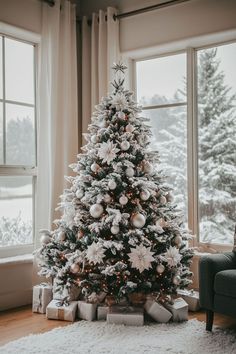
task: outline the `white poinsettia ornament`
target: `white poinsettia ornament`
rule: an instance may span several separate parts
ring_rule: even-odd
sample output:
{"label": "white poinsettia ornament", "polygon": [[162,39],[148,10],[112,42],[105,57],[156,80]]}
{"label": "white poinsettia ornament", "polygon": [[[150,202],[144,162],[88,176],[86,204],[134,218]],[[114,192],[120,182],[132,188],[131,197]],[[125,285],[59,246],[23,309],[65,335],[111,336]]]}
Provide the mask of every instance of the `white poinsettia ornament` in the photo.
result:
{"label": "white poinsettia ornament", "polygon": [[123,110],[128,108],[128,104],[126,96],[122,93],[118,93],[120,92],[116,93],[116,94],[112,96],[112,103],[116,108],[118,110]]}
{"label": "white poinsettia ornament", "polygon": [[180,261],[182,257],[179,252],[179,250],[175,247],[170,246],[170,247],[164,255],[167,261],[169,266],[171,267],[175,267]]}
{"label": "white poinsettia ornament", "polygon": [[149,270],[147,269],[151,268],[151,262],[156,260],[153,257],[154,252],[152,252],[150,251],[150,247],[147,247],[147,248],[141,244],[142,245],[137,245],[136,247],[131,249],[131,253],[128,254],[129,257],[132,264],[132,268],[134,268],[138,269],[141,274],[145,269]]}
{"label": "white poinsettia ornament", "polygon": [[98,154],[99,158],[101,158],[103,163],[107,162],[107,164],[109,164],[116,158],[116,154],[120,151],[112,141],[108,140],[107,142],[103,142],[98,150]]}
{"label": "white poinsettia ornament", "polygon": [[104,252],[105,251],[101,245],[97,243],[93,242],[90,246],[88,246],[86,254],[86,257],[90,263],[93,262],[94,264],[98,264],[103,262],[103,258],[105,257]]}

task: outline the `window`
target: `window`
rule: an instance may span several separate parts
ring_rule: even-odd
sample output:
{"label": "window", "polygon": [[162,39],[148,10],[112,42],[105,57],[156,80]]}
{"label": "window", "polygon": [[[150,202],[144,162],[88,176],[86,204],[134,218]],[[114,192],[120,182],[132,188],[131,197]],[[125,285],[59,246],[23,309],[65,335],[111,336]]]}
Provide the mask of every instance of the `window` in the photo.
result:
{"label": "window", "polygon": [[25,42],[2,35],[0,37],[0,256],[4,256],[24,253],[33,249],[34,237],[34,207],[36,174],[36,131],[35,78],[35,48],[34,44]]}
{"label": "window", "polygon": [[187,107],[185,82],[186,72],[186,53],[183,53],[174,55],[152,59],[137,62],[136,68],[137,76],[137,100],[143,105],[143,116],[150,118],[151,125],[153,129],[154,138],[151,144],[151,148],[160,152],[160,164],[159,168],[167,175],[167,180],[173,189],[173,194],[177,205],[183,211],[185,220],[187,222],[187,142],[186,138],[187,128]]}
{"label": "window", "polygon": [[168,176],[168,181],[173,187],[173,192],[176,202],[184,212],[190,228],[198,237],[198,242],[204,247],[232,247],[234,230],[236,219],[236,124],[236,73],[235,69],[236,55],[236,42],[202,48],[188,48],[185,53],[178,53],[150,59],[136,61],[136,91],[138,102],[143,105],[143,115],[150,117],[155,139],[151,146],[159,151],[161,160],[161,167]]}

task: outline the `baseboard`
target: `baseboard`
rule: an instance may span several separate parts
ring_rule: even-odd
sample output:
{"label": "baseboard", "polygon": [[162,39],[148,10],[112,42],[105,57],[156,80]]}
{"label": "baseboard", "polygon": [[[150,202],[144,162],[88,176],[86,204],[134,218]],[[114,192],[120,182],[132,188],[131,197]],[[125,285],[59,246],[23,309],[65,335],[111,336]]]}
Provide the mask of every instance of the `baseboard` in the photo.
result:
{"label": "baseboard", "polygon": [[32,287],[31,289],[23,290],[1,294],[0,295],[0,311],[4,311],[5,310],[22,306],[28,305],[32,303]]}

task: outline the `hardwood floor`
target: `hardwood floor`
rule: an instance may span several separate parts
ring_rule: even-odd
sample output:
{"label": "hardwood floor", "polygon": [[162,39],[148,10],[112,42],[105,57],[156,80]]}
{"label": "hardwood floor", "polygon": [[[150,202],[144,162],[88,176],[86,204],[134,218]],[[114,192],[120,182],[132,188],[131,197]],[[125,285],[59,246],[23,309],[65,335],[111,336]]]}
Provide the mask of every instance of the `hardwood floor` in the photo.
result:
{"label": "hardwood floor", "polygon": [[[0,346],[6,343],[21,337],[26,336],[32,333],[42,333],[50,330],[54,328],[59,327],[66,326],[72,323],[64,321],[48,320],[46,319],[45,315],[34,313],[31,312],[31,307],[27,306],[28,307],[23,307],[6,311],[0,313]],[[232,328],[236,330],[236,320],[225,316],[216,314],[215,317],[214,324],[215,324],[223,328]],[[189,319],[195,318],[201,321],[205,322],[205,314],[202,310],[198,312],[192,313],[189,314]]]}

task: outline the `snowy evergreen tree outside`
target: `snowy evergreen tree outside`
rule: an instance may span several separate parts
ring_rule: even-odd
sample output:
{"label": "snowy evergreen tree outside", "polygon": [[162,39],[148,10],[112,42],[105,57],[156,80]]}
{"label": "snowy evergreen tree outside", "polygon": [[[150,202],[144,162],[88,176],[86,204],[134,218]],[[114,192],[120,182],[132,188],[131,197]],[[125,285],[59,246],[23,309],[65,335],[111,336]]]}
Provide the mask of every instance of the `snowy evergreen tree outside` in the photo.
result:
{"label": "snowy evergreen tree outside", "polygon": [[53,231],[43,230],[41,238],[42,245],[37,254],[40,270],[39,275],[53,278],[59,290],[80,288],[84,299],[88,299],[104,292],[118,300],[132,293],[154,294],[162,298],[168,295],[176,294],[177,288],[186,288],[191,282],[191,273],[189,269],[193,252],[188,246],[188,241],[191,237],[183,225],[182,218],[173,201],[173,195],[163,176],[158,170],[159,159],[157,151],[150,151],[151,128],[148,120],[140,116],[141,110],[132,99],[132,93],[124,89],[124,65],[116,64],[113,68],[117,75],[113,83],[113,92],[97,106],[85,137],[87,142],[78,156],[78,162],[71,166],[76,175],[67,177],[71,187],[64,190],[59,207],[63,213],[61,219],[55,221],[56,227]]}

